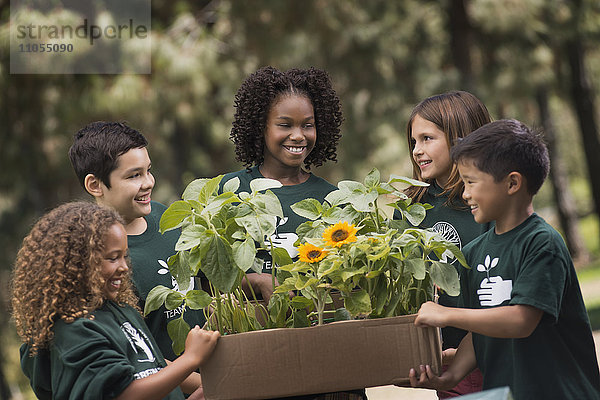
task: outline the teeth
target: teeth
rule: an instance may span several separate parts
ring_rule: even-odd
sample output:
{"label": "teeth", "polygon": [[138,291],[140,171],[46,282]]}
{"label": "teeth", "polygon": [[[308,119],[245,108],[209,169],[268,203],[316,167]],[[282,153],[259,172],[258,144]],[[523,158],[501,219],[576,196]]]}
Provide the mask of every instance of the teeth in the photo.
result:
{"label": "teeth", "polygon": [[122,282],[119,278],[118,280],[113,280],[112,283],[113,285],[117,286],[121,285],[121,281]]}
{"label": "teeth", "polygon": [[286,147],[290,152],[295,153],[301,153],[304,149],[304,147],[292,147],[288,146]]}
{"label": "teeth", "polygon": [[149,196],[150,195],[148,195],[144,196],[135,198],[136,201],[144,201],[148,200]]}
{"label": "teeth", "polygon": [[418,164],[421,166],[431,163],[431,161],[420,161]]}

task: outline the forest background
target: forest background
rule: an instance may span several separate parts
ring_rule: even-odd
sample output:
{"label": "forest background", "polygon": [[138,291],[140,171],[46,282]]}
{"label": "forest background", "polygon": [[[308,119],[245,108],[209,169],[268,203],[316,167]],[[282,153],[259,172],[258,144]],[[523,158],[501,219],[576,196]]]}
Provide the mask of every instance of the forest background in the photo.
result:
{"label": "forest background", "polygon": [[263,65],[271,65],[281,69],[313,66],[327,70],[341,99],[345,120],[336,164],[331,163],[312,171],[334,183],[344,179],[361,179],[375,166],[386,180],[389,174],[412,175],[405,134],[409,112],[422,98],[458,88],[476,94],[487,106],[494,119],[513,118],[544,129],[552,158],[551,175],[534,202],[537,211],[562,232],[580,271],[600,271],[600,231],[597,224],[600,207],[600,138],[598,130],[599,110],[595,96],[600,88],[600,3],[595,0],[247,0],[151,0],[152,36],[152,74],[65,74],[41,75],[9,73],[9,0],[0,0],[0,347],[0,400],[29,391],[18,366],[17,339],[10,317],[8,284],[14,259],[21,242],[37,218],[57,204],[76,199],[88,199],[76,179],[66,155],[74,133],[89,122],[99,120],[126,121],[149,138],[149,148],[157,184],[152,198],[167,204],[175,201],[193,178],[209,177],[242,168],[235,160],[234,147],[228,137],[233,117],[233,96],[245,77]]}

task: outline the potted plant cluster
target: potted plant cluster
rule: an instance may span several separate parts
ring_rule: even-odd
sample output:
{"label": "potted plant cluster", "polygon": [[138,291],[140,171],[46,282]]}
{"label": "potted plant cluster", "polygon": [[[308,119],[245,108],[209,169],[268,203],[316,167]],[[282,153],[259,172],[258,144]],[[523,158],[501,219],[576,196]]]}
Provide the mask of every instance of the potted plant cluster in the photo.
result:
{"label": "potted plant cluster", "polygon": [[[457,271],[453,265],[441,261],[443,254],[451,254],[461,264],[466,266],[463,255],[456,246],[431,230],[418,228],[430,206],[414,202],[392,184],[423,186],[427,183],[392,175],[387,182],[381,182],[379,170],[373,169],[362,182],[348,180],[339,182],[338,189],[330,193],[322,204],[314,199],[305,199],[293,205],[292,210],[308,220],[297,228],[299,257],[293,261],[285,249],[274,247],[269,239],[275,231],[277,219],[283,217],[282,207],[271,189],[282,186],[279,182],[271,179],[257,179],[250,182],[251,192],[236,193],[239,187],[237,178],[221,183],[222,175],[209,179],[197,179],[189,184],[182,196],[165,211],[160,222],[161,232],[181,228],[181,235],[175,249],[177,253],[168,260],[170,270],[182,289],[186,290],[190,277],[202,272],[210,283],[209,293],[199,289],[184,294],[163,286],[157,286],[148,295],[144,312],[149,313],[164,304],[167,309],[175,309],[183,304],[192,309],[205,309],[208,329],[219,329],[224,335],[276,327],[303,327],[322,324],[327,320],[391,317],[416,313],[423,302],[434,299],[437,288],[458,296],[459,284]],[[242,279],[249,270],[261,273],[256,254],[259,249],[270,250],[274,261],[274,274],[282,284],[274,287],[274,294],[266,307],[258,302],[253,292],[248,297],[241,287]],[[176,353],[181,353],[189,327],[182,316],[168,324],[168,330]],[[333,293],[343,301],[343,308],[336,310],[331,307]]]}

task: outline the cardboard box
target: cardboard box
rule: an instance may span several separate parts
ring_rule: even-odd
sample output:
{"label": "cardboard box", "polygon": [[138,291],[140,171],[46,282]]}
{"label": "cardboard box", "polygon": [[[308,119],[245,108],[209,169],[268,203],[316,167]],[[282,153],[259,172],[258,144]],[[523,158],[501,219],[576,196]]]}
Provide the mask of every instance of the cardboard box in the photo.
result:
{"label": "cardboard box", "polygon": [[273,329],[225,336],[221,337],[212,356],[201,368],[205,398],[209,400],[244,399],[263,399],[359,389],[392,384],[409,386],[408,375],[410,368],[417,368],[422,364],[429,364],[437,374],[441,371],[441,346],[439,328],[417,328],[414,324],[415,315],[405,316],[379,319],[344,321],[306,328]]}

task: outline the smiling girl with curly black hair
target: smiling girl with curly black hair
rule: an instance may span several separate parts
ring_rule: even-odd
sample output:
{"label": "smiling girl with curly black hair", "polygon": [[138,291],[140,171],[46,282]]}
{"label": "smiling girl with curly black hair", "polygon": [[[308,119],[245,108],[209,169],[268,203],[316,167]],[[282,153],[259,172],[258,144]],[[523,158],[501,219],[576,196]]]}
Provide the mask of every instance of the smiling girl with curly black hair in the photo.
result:
{"label": "smiling girl with curly black hair", "polygon": [[[222,183],[237,177],[240,181],[238,192],[250,192],[250,181],[257,178],[269,178],[279,181],[283,186],[271,190],[281,202],[284,218],[278,219],[276,232],[270,239],[274,246],[286,249],[291,257],[296,257],[299,251],[293,246],[298,237],[295,232],[297,227],[307,220],[291,210],[291,205],[303,199],[312,198],[322,202],[329,193],[337,188],[325,180],[308,172],[312,166],[318,167],[327,161],[336,161],[336,146],[341,136],[340,127],[343,120],[340,101],[326,72],[313,67],[306,69],[291,69],[284,72],[268,66],[256,71],[244,81],[236,94],[234,104],[236,111],[230,137],[235,145],[236,158],[247,168],[224,176]],[[272,269],[272,258],[268,252],[260,250],[257,256],[263,260],[262,274],[248,273],[247,278],[254,290],[268,301],[273,292]],[[360,391],[307,396],[302,399],[359,399],[364,397],[364,390]]]}
{"label": "smiling girl with curly black hair", "polygon": [[219,334],[203,331],[197,326],[191,330],[186,341],[186,352],[168,366],[137,309],[138,300],[133,291],[129,275],[127,238],[122,219],[114,210],[91,203],[75,202],[57,207],[39,220],[25,239],[18,253],[12,283],[12,305],[16,328],[24,343],[21,349],[21,365],[37,397],[41,399],[98,399],[103,398],[184,399],[183,393],[177,388],[211,353]]}

